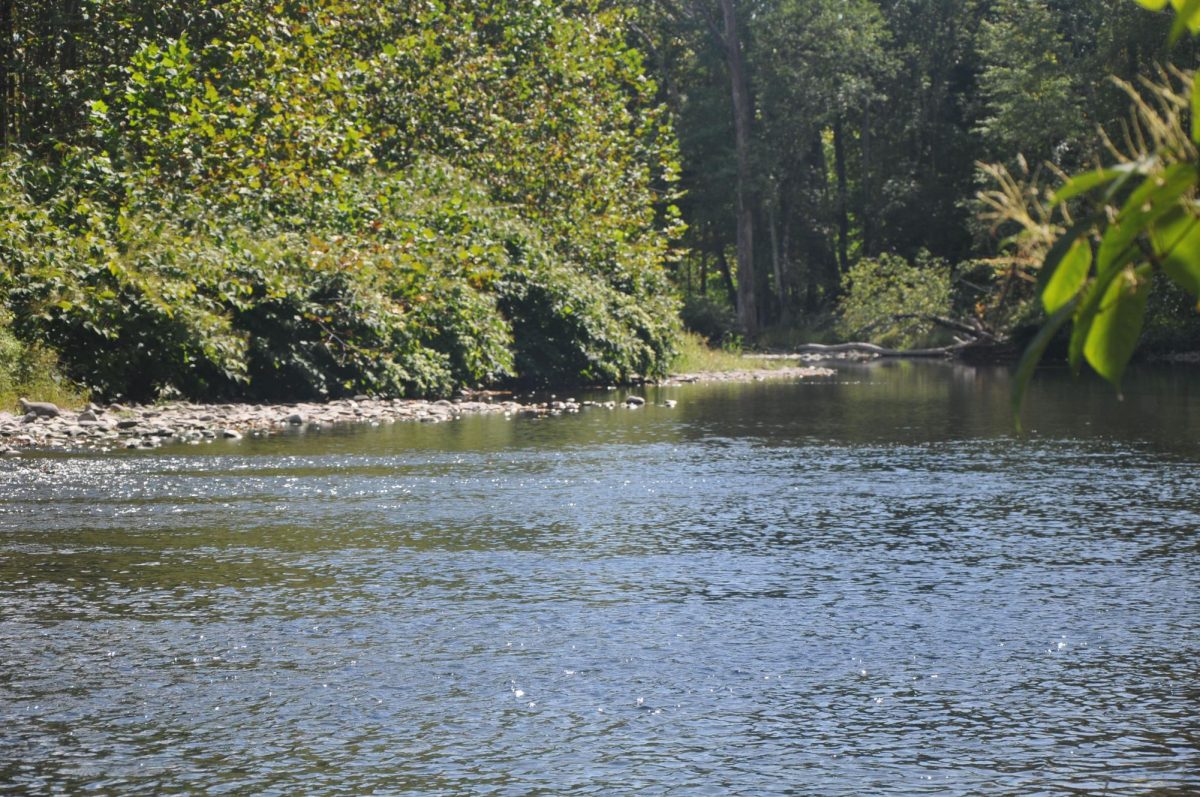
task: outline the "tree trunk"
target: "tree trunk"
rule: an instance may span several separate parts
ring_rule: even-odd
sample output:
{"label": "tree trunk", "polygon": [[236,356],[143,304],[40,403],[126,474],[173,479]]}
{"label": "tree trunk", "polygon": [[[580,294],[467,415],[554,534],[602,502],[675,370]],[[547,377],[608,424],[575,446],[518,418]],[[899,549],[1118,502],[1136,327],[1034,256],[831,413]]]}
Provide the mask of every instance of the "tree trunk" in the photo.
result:
{"label": "tree trunk", "polygon": [[752,111],[748,77],[745,67],[737,24],[734,0],[721,0],[724,28],[725,53],[730,76],[734,112],[737,171],[736,189],[737,221],[736,237],[737,257],[737,302],[739,321],[747,337],[752,338],[758,334],[758,317],[755,298],[756,291],[753,250],[753,216],[750,197],[751,165],[750,158]]}
{"label": "tree trunk", "polygon": [[723,278],[730,304],[736,307],[737,305],[738,294],[732,278],[730,266],[723,247],[719,247],[716,251],[719,268]]}
{"label": "tree trunk", "polygon": [[778,212],[773,204],[768,211],[768,221],[770,238],[774,283],[779,323],[785,327],[790,324],[790,316],[785,287],[781,252],[777,227]]}
{"label": "tree trunk", "polygon": [[844,130],[842,119],[839,114],[834,124],[833,137],[837,191],[836,207],[838,228],[838,246],[837,253],[839,275],[845,275],[848,270],[848,244],[849,230],[847,190],[847,173],[845,153]]}
{"label": "tree trunk", "polygon": [[11,84],[10,70],[13,59],[13,0],[0,0],[0,146],[6,153],[10,145],[10,119],[13,94]]}
{"label": "tree trunk", "polygon": [[62,33],[62,48],[60,52],[60,67],[61,73],[79,68],[78,49],[78,33],[82,23],[79,0],[63,0],[62,15],[59,23]]}
{"label": "tree trunk", "polygon": [[874,215],[876,198],[873,193],[871,166],[872,146],[871,126],[872,124],[870,99],[864,103],[861,137],[862,145],[862,254],[869,257],[875,255],[874,231]]}

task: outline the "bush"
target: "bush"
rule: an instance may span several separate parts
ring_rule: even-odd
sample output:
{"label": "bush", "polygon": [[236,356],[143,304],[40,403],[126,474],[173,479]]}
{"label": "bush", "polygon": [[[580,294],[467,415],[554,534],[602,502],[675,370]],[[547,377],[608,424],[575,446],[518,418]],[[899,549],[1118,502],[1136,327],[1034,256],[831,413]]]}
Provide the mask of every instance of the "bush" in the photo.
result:
{"label": "bush", "polygon": [[[459,171],[434,160],[392,175],[367,174],[317,198],[305,219],[279,218],[269,213],[150,192],[131,182],[126,203],[110,214],[70,187],[61,187],[41,204],[31,200],[17,168],[0,174],[5,221],[0,223],[4,304],[13,310],[24,339],[41,342],[60,353],[67,372],[102,397],[145,401],[177,393],[194,398],[313,399],[368,393],[383,395],[434,395],[510,379],[541,384],[613,382],[664,373],[677,331],[674,300],[652,279],[613,281],[592,274],[593,265],[571,262],[514,212],[491,203],[486,192]],[[244,218],[268,219],[251,226]]]}
{"label": "bush", "polygon": [[838,332],[852,339],[865,339],[887,347],[908,348],[931,342],[934,327],[928,319],[932,316],[944,316],[949,312],[951,300],[951,270],[945,261],[922,252],[913,264],[896,255],[884,254],[877,258],[863,259],[852,266],[843,279],[843,296],[839,309]]}

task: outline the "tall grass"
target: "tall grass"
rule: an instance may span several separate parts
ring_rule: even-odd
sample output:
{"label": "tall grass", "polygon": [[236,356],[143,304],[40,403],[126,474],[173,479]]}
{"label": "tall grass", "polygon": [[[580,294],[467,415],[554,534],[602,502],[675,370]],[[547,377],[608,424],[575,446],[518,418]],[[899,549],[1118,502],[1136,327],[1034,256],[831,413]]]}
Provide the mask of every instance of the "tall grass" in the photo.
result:
{"label": "tall grass", "polygon": [[0,411],[19,411],[18,399],[24,397],[38,401],[49,401],[63,407],[79,407],[87,402],[87,395],[63,376],[59,368],[56,356],[46,348],[38,346],[29,347],[24,345],[15,338],[0,317]]}
{"label": "tall grass", "polygon": [[764,359],[745,355],[740,350],[710,347],[703,337],[692,332],[684,332],[680,337],[677,356],[672,364],[671,372],[676,374],[687,373],[706,373],[757,370],[772,370],[797,364],[794,360],[776,359]]}

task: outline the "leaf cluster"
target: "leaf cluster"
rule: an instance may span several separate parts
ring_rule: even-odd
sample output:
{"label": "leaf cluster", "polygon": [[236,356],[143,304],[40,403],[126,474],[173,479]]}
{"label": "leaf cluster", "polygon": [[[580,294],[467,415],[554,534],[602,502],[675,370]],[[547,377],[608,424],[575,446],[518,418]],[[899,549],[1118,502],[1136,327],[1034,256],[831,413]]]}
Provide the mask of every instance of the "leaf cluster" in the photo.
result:
{"label": "leaf cluster", "polygon": [[1158,273],[1194,297],[1200,294],[1200,207],[1196,200],[1200,181],[1200,116],[1195,113],[1194,73],[1175,70],[1137,89],[1122,83],[1134,104],[1134,116],[1121,143],[1107,142],[1112,164],[1064,177],[1056,191],[1044,193],[1034,186],[1022,186],[997,166],[988,170],[1000,180],[1000,188],[981,195],[993,223],[1016,228],[1009,240],[1021,250],[1048,318],[1021,359],[1014,394],[1014,406],[1019,409],[1026,385],[1051,340],[1070,322],[1068,361],[1077,373],[1085,361],[1100,375],[1118,387],[1145,325],[1148,300]]}

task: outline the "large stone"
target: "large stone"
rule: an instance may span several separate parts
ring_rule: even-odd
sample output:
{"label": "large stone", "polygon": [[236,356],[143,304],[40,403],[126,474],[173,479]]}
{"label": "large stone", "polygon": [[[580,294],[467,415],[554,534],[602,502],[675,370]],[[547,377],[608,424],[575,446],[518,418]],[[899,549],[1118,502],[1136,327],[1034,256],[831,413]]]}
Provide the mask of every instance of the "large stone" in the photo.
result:
{"label": "large stone", "polygon": [[23,412],[27,413],[33,413],[40,417],[57,417],[61,414],[61,410],[54,404],[49,402],[42,402],[30,401],[22,397],[17,400]]}

